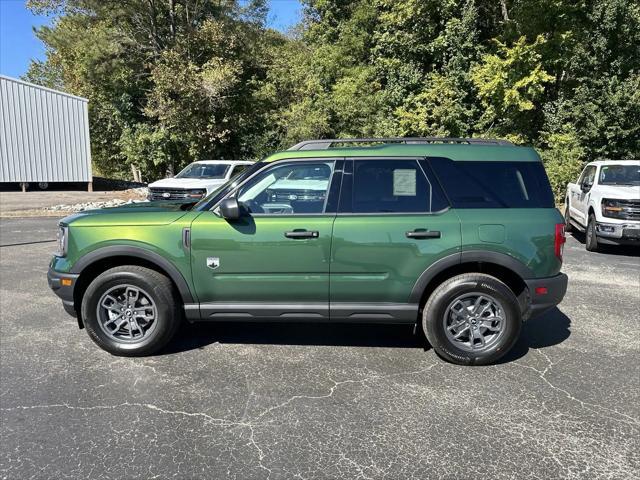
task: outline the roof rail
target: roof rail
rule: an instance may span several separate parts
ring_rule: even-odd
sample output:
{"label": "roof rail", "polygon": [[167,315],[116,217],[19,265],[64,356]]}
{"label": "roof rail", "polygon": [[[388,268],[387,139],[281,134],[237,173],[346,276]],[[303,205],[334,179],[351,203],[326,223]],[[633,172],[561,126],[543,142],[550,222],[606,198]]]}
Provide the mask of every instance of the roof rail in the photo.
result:
{"label": "roof rail", "polygon": [[390,143],[413,144],[431,144],[438,143],[461,144],[507,145],[514,145],[510,141],[498,139],[468,138],[440,137],[391,137],[389,138],[356,138],[334,139],[320,139],[303,141],[289,148],[290,151],[303,150],[322,150],[331,148],[332,144],[351,143]]}

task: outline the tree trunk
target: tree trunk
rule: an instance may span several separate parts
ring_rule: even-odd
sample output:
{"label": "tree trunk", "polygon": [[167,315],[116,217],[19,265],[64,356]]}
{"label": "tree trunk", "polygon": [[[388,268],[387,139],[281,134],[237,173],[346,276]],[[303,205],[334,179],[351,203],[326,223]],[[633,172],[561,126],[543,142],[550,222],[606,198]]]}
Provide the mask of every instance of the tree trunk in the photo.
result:
{"label": "tree trunk", "polygon": [[509,20],[508,10],[506,0],[500,0],[502,17],[505,22],[508,22]]}

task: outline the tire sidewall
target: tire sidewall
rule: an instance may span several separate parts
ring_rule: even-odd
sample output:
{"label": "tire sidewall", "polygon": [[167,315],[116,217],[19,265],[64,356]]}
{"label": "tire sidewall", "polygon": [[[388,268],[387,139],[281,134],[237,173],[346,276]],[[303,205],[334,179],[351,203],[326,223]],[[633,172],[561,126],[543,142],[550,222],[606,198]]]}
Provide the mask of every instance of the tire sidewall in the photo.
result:
{"label": "tire sidewall", "polygon": [[587,250],[592,251],[596,251],[598,247],[598,243],[596,235],[595,226],[595,218],[593,214],[590,214],[588,218],[587,229],[585,241],[585,245]]}
{"label": "tire sidewall", "polygon": [[[153,352],[165,344],[168,336],[172,335],[174,318],[174,300],[170,292],[162,285],[154,282],[143,274],[133,271],[129,272],[123,271],[113,272],[107,271],[96,278],[88,287],[82,302],[82,317],[88,334],[100,347],[111,353],[118,355],[145,355]],[[125,343],[119,342],[106,334],[101,327],[96,313],[98,302],[104,293],[111,288],[124,284],[128,284],[142,289],[151,297],[156,307],[156,325],[151,334],[144,336],[139,342],[131,343]]]}
{"label": "tire sidewall", "polygon": [[[515,296],[508,287],[498,280],[487,276],[475,278],[461,278],[448,284],[445,288],[434,293],[434,297],[429,303],[423,314],[423,326],[427,338],[436,352],[448,360],[458,364],[471,365],[482,365],[494,362],[510,350],[519,337],[522,325],[522,319],[520,309]],[[505,329],[499,341],[489,349],[477,353],[464,350],[458,347],[446,335],[443,323],[448,307],[455,298],[470,293],[476,293],[489,295],[499,302],[505,316]]]}
{"label": "tire sidewall", "polygon": [[565,220],[565,232],[569,234],[572,230],[572,225],[570,221],[571,217],[570,216],[570,210],[569,201],[567,198],[566,203],[565,212],[564,216]]}

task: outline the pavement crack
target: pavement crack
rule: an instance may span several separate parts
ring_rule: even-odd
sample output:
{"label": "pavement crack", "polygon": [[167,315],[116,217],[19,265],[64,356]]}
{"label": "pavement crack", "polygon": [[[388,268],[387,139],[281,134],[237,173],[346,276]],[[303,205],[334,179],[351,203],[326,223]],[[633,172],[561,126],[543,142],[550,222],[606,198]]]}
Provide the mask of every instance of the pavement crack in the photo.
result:
{"label": "pavement crack", "polygon": [[550,388],[563,394],[566,398],[579,404],[584,408],[595,413],[599,414],[603,411],[613,415],[613,416],[604,415],[610,420],[627,424],[633,427],[640,425],[638,420],[628,415],[613,409],[607,407],[582,400],[576,397],[568,391],[553,384],[546,376],[551,370],[554,365],[554,363],[547,354],[539,350],[535,351],[544,357],[547,364],[543,370],[538,369],[529,365],[525,365],[518,362],[513,362],[513,364],[536,372],[540,379],[547,384]]}

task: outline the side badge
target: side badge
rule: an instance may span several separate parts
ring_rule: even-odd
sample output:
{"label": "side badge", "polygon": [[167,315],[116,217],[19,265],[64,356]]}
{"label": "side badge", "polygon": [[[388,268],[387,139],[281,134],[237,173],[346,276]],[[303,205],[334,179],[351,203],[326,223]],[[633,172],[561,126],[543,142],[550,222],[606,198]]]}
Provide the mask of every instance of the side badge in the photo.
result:
{"label": "side badge", "polygon": [[217,269],[220,265],[220,261],[219,257],[207,257],[206,263],[209,268],[213,269]]}

